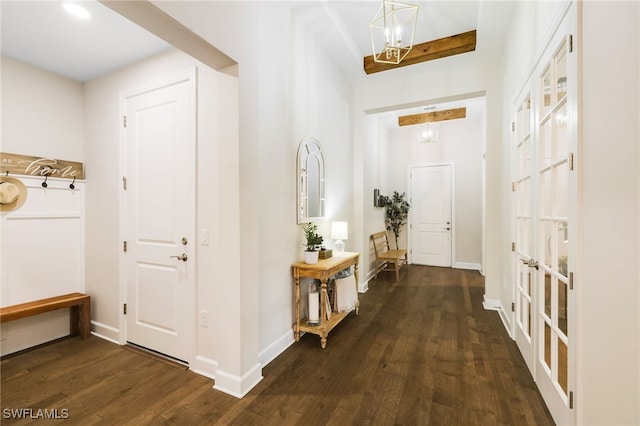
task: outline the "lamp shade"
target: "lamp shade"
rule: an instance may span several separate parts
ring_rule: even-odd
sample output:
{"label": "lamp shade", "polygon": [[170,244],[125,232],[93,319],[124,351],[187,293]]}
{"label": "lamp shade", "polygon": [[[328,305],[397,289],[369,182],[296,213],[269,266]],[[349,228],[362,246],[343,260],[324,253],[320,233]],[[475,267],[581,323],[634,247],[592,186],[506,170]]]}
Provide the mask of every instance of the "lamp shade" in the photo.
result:
{"label": "lamp shade", "polygon": [[345,221],[333,221],[331,228],[331,239],[340,240],[344,240],[348,239],[348,223]]}

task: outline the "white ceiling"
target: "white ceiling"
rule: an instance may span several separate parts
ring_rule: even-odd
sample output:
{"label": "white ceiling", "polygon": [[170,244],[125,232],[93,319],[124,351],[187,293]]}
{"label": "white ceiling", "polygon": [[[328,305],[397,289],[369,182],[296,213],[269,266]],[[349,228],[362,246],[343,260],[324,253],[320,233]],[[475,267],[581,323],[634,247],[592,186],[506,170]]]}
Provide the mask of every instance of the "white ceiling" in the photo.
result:
{"label": "white ceiling", "polygon": [[94,0],[80,2],[92,15],[91,20],[82,20],[67,13],[62,6],[63,1],[13,1],[1,0],[0,5],[2,54],[81,82],[85,82],[124,66],[168,49],[169,45],[155,36]]}
{"label": "white ceiling", "polygon": [[[68,14],[59,0],[36,1],[21,0],[17,1],[0,0],[2,54],[82,82],[88,81],[126,65],[168,49],[170,45],[94,0],[85,0],[81,2],[92,14],[92,19],[83,21]],[[376,14],[381,0],[344,1],[340,0],[300,1],[289,2],[294,19],[308,29],[350,79],[365,77],[362,67],[363,57],[371,54],[369,24]],[[438,1],[410,1],[420,6],[414,42],[419,43],[478,29],[477,50],[492,54],[502,52],[515,1]],[[393,115],[419,113],[425,106],[419,105]],[[465,104],[459,102],[449,107]]]}

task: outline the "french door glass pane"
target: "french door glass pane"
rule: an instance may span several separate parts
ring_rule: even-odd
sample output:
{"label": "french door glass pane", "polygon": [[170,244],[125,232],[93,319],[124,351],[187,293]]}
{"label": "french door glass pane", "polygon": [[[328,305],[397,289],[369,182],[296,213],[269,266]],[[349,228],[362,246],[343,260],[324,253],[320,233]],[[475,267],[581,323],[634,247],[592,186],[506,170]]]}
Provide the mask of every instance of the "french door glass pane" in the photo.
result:
{"label": "french door glass pane", "polygon": [[568,353],[566,344],[562,340],[558,338],[557,346],[558,348],[557,356],[558,364],[558,382],[564,393],[566,396],[568,393],[567,379],[568,371],[568,359],[567,357]]}
{"label": "french door glass pane", "polygon": [[556,90],[557,94],[556,98],[558,103],[566,94],[567,88],[567,63],[566,48],[564,43],[563,43],[556,55]]}
{"label": "french door glass pane", "polygon": [[563,282],[559,280],[557,283],[558,289],[558,327],[562,333],[566,336],[568,336],[567,317],[568,312],[567,295],[567,285]]}
{"label": "french door glass pane", "polygon": [[566,218],[568,215],[568,194],[569,172],[568,162],[565,161],[556,167],[556,186],[556,210],[553,215],[560,218]]}
{"label": "french door glass pane", "polygon": [[552,84],[551,69],[549,66],[544,73],[541,80],[542,84],[542,93],[543,99],[541,111],[541,115],[544,117],[550,112],[551,106],[554,101],[552,98]]}
{"label": "french door glass pane", "polygon": [[548,318],[551,318],[551,314],[552,292],[551,288],[552,284],[552,281],[555,277],[548,273],[545,273],[544,276],[545,281],[544,292],[544,312]]}
{"label": "french door glass pane", "polygon": [[557,223],[557,234],[556,238],[557,244],[556,251],[558,264],[557,262],[557,269],[556,267],[558,273],[566,277],[568,276],[568,227],[565,222]]}
{"label": "french door glass pane", "polygon": [[551,329],[549,325],[544,321],[544,360],[547,366],[547,367],[551,368]]}
{"label": "french door glass pane", "polygon": [[551,126],[552,120],[546,120],[544,124],[540,128],[540,138],[539,142],[540,146],[540,160],[539,158],[541,168],[547,167],[551,165],[553,161],[552,153],[553,153],[552,149]]}
{"label": "french door glass pane", "polygon": [[554,161],[558,161],[567,158],[567,106],[566,103],[555,112],[553,124],[554,126],[554,142],[555,148],[554,157]]}
{"label": "french door glass pane", "polygon": [[530,164],[529,143],[529,139],[526,139],[518,148],[519,163],[518,176],[519,178],[523,178],[529,176],[531,172],[530,171]]}
{"label": "french door glass pane", "polygon": [[549,217],[553,216],[553,201],[554,199],[552,189],[552,177],[553,169],[550,168],[544,171],[541,176],[540,183],[541,189],[540,187],[541,195],[540,201],[541,215],[544,217]]}

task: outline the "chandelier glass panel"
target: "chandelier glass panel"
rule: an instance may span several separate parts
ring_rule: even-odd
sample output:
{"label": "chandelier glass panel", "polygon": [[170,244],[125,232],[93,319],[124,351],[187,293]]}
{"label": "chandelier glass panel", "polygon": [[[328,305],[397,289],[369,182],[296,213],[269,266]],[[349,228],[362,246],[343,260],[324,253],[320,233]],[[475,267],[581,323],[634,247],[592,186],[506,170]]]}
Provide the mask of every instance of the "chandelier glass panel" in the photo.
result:
{"label": "chandelier glass panel", "polygon": [[418,11],[418,5],[414,5],[395,1],[383,0],[373,20],[370,25],[370,31],[373,53],[374,62],[394,64],[399,64],[412,49]]}

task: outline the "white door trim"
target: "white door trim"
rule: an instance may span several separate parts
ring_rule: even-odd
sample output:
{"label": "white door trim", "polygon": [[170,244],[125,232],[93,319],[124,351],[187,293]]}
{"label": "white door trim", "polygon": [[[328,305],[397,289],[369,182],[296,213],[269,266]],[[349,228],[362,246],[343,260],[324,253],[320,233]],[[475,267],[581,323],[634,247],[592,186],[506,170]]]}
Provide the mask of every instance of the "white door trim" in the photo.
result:
{"label": "white door trim", "polygon": [[[119,175],[118,179],[119,201],[119,259],[118,263],[119,271],[119,295],[118,299],[119,307],[119,334],[118,343],[122,345],[127,343],[126,320],[123,310],[127,295],[126,276],[127,269],[126,260],[123,244],[127,237],[127,209],[126,194],[124,190],[124,178],[127,172],[126,128],[123,123],[123,118],[125,114],[127,98],[184,81],[189,81],[189,151],[188,156],[189,162],[192,166],[191,177],[193,184],[188,188],[189,210],[194,213],[190,225],[192,235],[196,236],[196,208],[197,174],[196,147],[197,139],[196,135],[197,91],[197,69],[193,67],[187,69],[167,75],[167,77],[121,90],[119,94]],[[190,355],[186,361],[192,366],[196,353],[196,328],[195,297],[197,293],[197,264],[194,264],[193,284],[192,289],[193,293],[188,299],[190,304],[187,308],[191,316],[190,326],[188,330],[188,339],[191,343],[189,350]],[[197,261],[197,246],[194,241],[193,256],[189,257],[195,262]]]}
{"label": "white door trim", "polygon": [[[411,175],[412,169],[428,167],[447,166],[451,166],[451,219],[452,223],[451,238],[451,268],[455,267],[456,263],[456,259],[455,255],[456,251],[456,247],[455,243],[456,239],[456,232],[455,191],[456,186],[455,181],[455,163],[451,161],[446,161],[442,162],[414,163],[408,165],[407,174],[407,197],[410,197],[412,189]],[[408,263],[412,264],[412,242],[411,229],[410,229],[412,221],[412,208],[409,212],[408,222],[406,231],[407,233],[407,246],[409,249],[407,256]]]}

